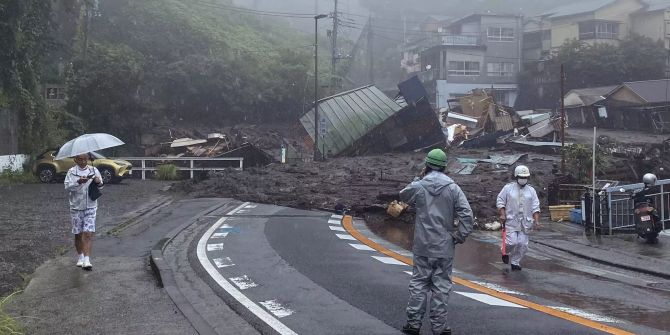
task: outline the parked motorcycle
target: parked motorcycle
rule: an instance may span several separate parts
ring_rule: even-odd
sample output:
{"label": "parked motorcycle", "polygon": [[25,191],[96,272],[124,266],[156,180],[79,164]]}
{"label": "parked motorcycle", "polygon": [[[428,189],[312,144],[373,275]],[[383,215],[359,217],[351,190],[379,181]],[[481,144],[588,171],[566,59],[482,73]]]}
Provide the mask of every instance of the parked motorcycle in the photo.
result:
{"label": "parked motorcycle", "polygon": [[632,197],[634,205],[635,230],[639,237],[644,239],[649,243],[657,243],[659,234],[662,230],[662,226],[661,219],[658,215],[652,200],[649,196],[651,191],[651,187],[655,185],[656,180],[656,176],[652,174],[646,174],[643,178],[644,188],[633,193]]}

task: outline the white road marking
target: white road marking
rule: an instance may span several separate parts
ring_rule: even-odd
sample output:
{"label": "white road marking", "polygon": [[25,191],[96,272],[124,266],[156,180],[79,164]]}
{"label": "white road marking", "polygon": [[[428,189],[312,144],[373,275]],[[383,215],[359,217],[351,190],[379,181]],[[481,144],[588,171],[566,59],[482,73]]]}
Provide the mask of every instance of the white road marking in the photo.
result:
{"label": "white road marking", "polygon": [[454,291],[456,293],[492,306],[510,307],[521,308],[526,308],[526,307],[506,301],[486,294],[478,293],[474,293]]}
{"label": "white road marking", "polygon": [[218,258],[212,259],[218,268],[222,268],[226,267],[233,266],[235,265],[229,257],[225,257],[223,258]]}
{"label": "white road marking", "polygon": [[246,275],[244,275],[240,277],[228,278],[237,286],[242,290],[244,290],[250,288],[256,287],[259,285],[255,283]]}
{"label": "white road marking", "polygon": [[329,229],[334,231],[338,231],[345,232],[347,231],[342,227],[338,226],[329,226]]}
{"label": "white road marking", "polygon": [[402,271],[405,273],[409,275],[412,275],[413,274],[412,271]]}
{"label": "white road marking", "polygon": [[348,240],[356,240],[353,236],[346,234],[336,234],[337,237],[341,239]]}
{"label": "white road marking", "polygon": [[242,210],[238,210],[236,213],[236,214],[239,213],[246,213],[247,211],[248,210],[240,209]]}
{"label": "white road marking", "polygon": [[224,238],[230,233],[228,232],[222,232],[220,233],[216,233],[212,234],[211,238]]}
{"label": "white road marking", "polygon": [[332,219],[327,222],[330,224],[341,225],[341,221],[339,220],[332,220]]}
{"label": "white road marking", "polygon": [[207,251],[212,251],[223,250],[223,243],[218,243],[216,244],[208,244],[207,247]]}
{"label": "white road marking", "polygon": [[374,251],[376,250],[366,245],[362,244],[357,244],[349,243],[349,245],[350,245],[358,250],[369,251]]}
{"label": "white road marking", "polygon": [[[198,242],[197,255],[199,260],[205,269],[214,280],[226,291],[246,308],[267,324],[281,335],[297,335],[297,334],[269,313],[248,298],[223,277],[208,259],[206,253],[206,247],[207,241],[213,233],[227,218],[223,217],[206,232]],[[249,204],[245,203],[227,214],[233,214],[237,210]]]}
{"label": "white road marking", "polygon": [[553,309],[559,310],[573,315],[585,318],[590,320],[599,322],[618,323],[623,323],[620,320],[610,317],[603,316],[577,309],[568,307],[552,306],[547,306]]}
{"label": "white road marking", "polygon": [[269,300],[267,301],[260,302],[261,306],[262,305],[273,314],[278,318],[282,318],[290,315],[294,313],[294,311],[288,308],[283,306],[276,300]]}
{"label": "white road marking", "polygon": [[514,291],[498,285],[490,283],[478,281],[470,281],[478,285],[497,291],[502,293],[518,295],[523,296],[527,295],[526,294],[516,291]]}
{"label": "white road marking", "polygon": [[255,208],[258,206],[254,204],[251,204],[244,207],[245,208]]}
{"label": "white road marking", "polygon": [[391,257],[375,256],[370,256],[373,258],[377,259],[377,260],[386,264],[397,265],[403,265],[407,266],[408,265]]}
{"label": "white road marking", "polygon": [[227,224],[223,224],[223,225],[218,228],[221,229],[230,229],[234,228],[234,227]]}
{"label": "white road marking", "polygon": [[336,214],[332,215],[331,216],[332,219],[336,219],[340,220],[343,219],[343,215],[334,215]]}

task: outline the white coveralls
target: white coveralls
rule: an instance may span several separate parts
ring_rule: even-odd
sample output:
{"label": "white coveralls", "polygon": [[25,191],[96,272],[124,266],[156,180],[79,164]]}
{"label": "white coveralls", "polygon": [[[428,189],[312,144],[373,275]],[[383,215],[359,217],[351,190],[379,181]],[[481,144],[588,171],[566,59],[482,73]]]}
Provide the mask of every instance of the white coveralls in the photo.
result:
{"label": "white coveralls", "polygon": [[[428,292],[432,293],[430,301],[430,320],[433,332],[439,335],[447,326],[447,305],[449,293],[452,287],[452,265],[455,252],[455,244],[462,243],[472,230],[473,222],[472,210],[464,194],[458,185],[450,178],[443,173],[437,172],[431,172],[422,179],[416,179],[400,192],[400,198],[403,202],[416,206],[416,214],[413,247],[414,261],[413,272],[409,287],[410,298],[406,310],[409,325],[415,328],[420,328],[426,308]],[[454,218],[458,218],[458,225],[454,225]]]}
{"label": "white coveralls", "polygon": [[535,189],[529,185],[522,187],[515,181],[504,186],[497,198],[496,206],[498,209],[505,208],[506,212],[506,244],[507,252],[510,256],[511,265],[518,265],[528,249],[528,233],[533,229],[533,213],[540,213],[540,203]]}

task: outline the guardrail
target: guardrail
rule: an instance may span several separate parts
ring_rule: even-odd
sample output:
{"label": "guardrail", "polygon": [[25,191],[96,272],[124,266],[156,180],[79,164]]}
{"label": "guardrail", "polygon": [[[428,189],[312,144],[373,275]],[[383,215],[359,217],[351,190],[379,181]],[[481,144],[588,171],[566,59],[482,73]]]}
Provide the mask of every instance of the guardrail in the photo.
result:
{"label": "guardrail", "polygon": [[[602,191],[605,193],[600,196],[601,205],[600,208],[600,214],[603,222],[608,222],[609,234],[617,230],[629,230],[634,228],[635,220],[633,212],[634,204],[631,198],[631,193],[644,187],[642,183],[622,185],[607,188]],[[670,214],[668,209],[670,208],[670,185],[670,179],[658,180],[655,187],[659,192],[650,194],[655,208],[660,215],[663,229],[670,229]]]}
{"label": "guardrail", "polygon": [[[146,180],[146,171],[156,171],[158,168],[156,163],[161,163],[178,161],[183,162],[189,162],[188,166],[177,166],[181,171],[190,171],[190,178],[194,178],[194,171],[222,171],[230,168],[230,166],[202,166],[202,162],[214,162],[237,161],[239,162],[239,167],[235,167],[235,169],[243,170],[243,164],[244,158],[240,157],[210,158],[208,157],[115,157],[114,159],[130,161],[131,163],[140,162],[140,166],[133,165],[131,172],[132,175],[135,171],[140,171],[142,180]],[[212,163],[204,165],[212,165]],[[201,164],[196,164],[197,162]]]}

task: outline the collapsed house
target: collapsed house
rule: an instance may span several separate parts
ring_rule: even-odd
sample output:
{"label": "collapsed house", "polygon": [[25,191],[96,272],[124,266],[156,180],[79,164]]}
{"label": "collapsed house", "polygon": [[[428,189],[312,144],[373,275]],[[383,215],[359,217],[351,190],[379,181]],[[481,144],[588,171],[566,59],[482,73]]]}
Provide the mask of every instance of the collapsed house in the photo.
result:
{"label": "collapsed house", "polygon": [[[328,97],[319,100],[319,128],[318,150],[320,154],[328,156],[340,156],[370,154],[394,151],[405,151],[437,145],[444,147],[444,137],[437,118],[426,98],[427,94],[417,77],[414,77],[398,85],[400,93],[395,99],[391,99],[374,86],[370,85]],[[304,131],[303,137],[307,146],[313,146],[315,129],[314,108],[299,119]]]}

